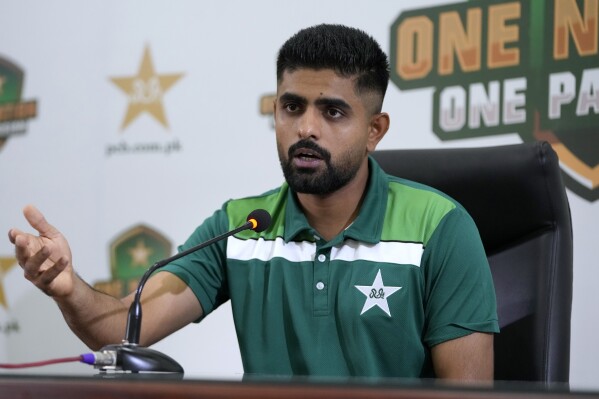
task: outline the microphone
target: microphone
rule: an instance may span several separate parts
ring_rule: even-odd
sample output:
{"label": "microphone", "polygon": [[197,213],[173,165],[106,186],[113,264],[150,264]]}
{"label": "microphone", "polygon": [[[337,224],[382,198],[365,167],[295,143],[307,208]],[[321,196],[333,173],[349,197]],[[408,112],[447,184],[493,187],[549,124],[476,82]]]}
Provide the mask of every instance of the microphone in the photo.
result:
{"label": "microphone", "polygon": [[142,319],[141,294],[146,282],[152,273],[171,262],[244,230],[252,230],[256,232],[265,231],[271,224],[271,215],[265,209],[256,209],[247,216],[246,223],[234,229],[165,259],[157,262],[148,269],[139,281],[132,304],[129,309],[125,337],[122,343],[104,346],[99,352],[111,360],[97,366],[101,371],[116,370],[114,371],[149,372],[184,373],[183,368],[172,358],[155,350],[139,346]]}

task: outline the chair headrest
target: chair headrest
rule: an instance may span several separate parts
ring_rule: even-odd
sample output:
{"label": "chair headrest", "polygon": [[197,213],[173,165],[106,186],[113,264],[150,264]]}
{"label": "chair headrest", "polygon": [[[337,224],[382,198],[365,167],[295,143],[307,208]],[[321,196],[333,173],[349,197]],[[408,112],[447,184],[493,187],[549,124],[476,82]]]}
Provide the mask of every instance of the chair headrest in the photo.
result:
{"label": "chair headrest", "polygon": [[434,187],[454,198],[464,206],[476,222],[488,254],[523,237],[536,234],[540,231],[560,227],[572,234],[568,202],[556,153],[546,141],[523,144],[478,148],[469,148],[398,150],[377,150],[371,155],[387,173]]}

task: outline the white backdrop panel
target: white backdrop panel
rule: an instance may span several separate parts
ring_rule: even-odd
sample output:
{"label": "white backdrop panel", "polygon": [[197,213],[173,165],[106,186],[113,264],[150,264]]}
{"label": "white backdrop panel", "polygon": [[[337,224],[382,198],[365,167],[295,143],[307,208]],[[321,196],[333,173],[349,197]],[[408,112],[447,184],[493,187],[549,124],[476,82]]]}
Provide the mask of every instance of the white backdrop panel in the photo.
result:
{"label": "white backdrop panel", "polygon": [[[282,179],[277,158],[271,119],[259,113],[260,97],[275,92],[275,56],[281,43],[300,28],[323,22],[348,24],[369,31],[388,52],[391,24],[403,10],[439,5],[442,1],[388,0],[349,2],[343,0],[290,2],[269,1],[123,1],[5,0],[0,17],[0,57],[8,57],[25,70],[23,99],[37,99],[38,112],[24,135],[11,137],[0,151],[0,185],[3,191],[0,213],[0,231],[14,227],[27,228],[20,210],[26,203],[35,203],[71,242],[76,270],[89,282],[110,279],[108,245],[122,232],[141,222],[167,235],[175,246],[181,244],[199,223],[227,199],[261,192],[279,185]],[[88,351],[66,327],[55,305],[23,279],[20,268],[12,268],[3,279],[8,307],[0,307],[0,321],[18,321],[19,333],[0,335],[0,362],[20,362],[74,355]],[[571,194],[575,239],[575,274],[571,371],[572,387],[596,388],[598,349],[593,334],[599,327],[595,305],[599,300],[599,292],[593,287],[599,276],[596,266],[599,250],[595,243],[599,206]],[[225,305],[199,325],[191,325],[154,346],[178,360],[190,375],[238,378],[243,373],[229,306]],[[521,142],[517,134],[442,143],[431,131],[432,89],[401,91],[390,83],[384,109],[391,114],[392,126],[380,148],[410,148],[448,146],[486,146]],[[146,45],[150,50],[156,74],[183,74],[162,97],[168,129],[146,112],[132,121],[125,129],[121,129],[129,98],[109,79],[137,75]],[[130,147],[141,144],[178,145],[178,150],[171,153],[152,152],[107,154],[107,149],[122,144]],[[12,245],[5,239],[0,241],[0,257],[12,256]],[[93,373],[84,365],[62,366],[74,373]]]}

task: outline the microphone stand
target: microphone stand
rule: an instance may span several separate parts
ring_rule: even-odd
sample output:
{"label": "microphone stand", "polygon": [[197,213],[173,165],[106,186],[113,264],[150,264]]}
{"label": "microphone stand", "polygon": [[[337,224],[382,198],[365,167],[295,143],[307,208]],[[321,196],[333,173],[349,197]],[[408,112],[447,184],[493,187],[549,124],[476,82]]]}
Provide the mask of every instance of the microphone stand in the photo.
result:
{"label": "microphone stand", "polygon": [[242,231],[255,228],[255,224],[250,221],[239,227],[158,262],[151,266],[143,275],[137,287],[134,299],[129,309],[125,337],[121,344],[113,344],[105,346],[99,352],[108,354],[115,359],[114,364],[100,366],[100,371],[129,371],[133,373],[145,372],[164,373],[184,373],[183,368],[172,358],[158,351],[139,345],[142,318],[141,295],[144,285],[152,273],[171,262],[223,239]]}

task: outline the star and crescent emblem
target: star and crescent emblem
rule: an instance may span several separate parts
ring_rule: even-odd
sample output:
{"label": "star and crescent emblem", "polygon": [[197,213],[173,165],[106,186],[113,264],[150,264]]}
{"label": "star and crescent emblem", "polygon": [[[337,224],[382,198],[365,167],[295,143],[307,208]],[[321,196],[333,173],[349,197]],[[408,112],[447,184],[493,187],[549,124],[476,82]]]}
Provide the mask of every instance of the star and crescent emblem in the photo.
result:
{"label": "star and crescent emblem", "polygon": [[362,315],[373,307],[377,306],[382,310],[391,318],[391,315],[387,299],[390,296],[402,288],[403,287],[389,286],[385,286],[382,277],[380,268],[371,286],[355,285],[356,290],[357,289],[365,295],[366,299],[360,315]]}
{"label": "star and crescent emblem", "polygon": [[129,97],[129,104],[121,128],[124,129],[144,112],[149,114],[162,125],[168,129],[168,124],[163,104],[163,94],[171,88],[183,75],[182,73],[160,74],[156,72],[149,47],[146,46],[139,69],[136,75],[125,77],[113,77],[109,79],[124,92]]}

